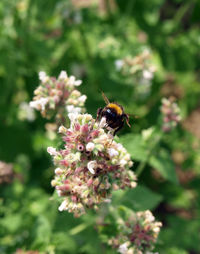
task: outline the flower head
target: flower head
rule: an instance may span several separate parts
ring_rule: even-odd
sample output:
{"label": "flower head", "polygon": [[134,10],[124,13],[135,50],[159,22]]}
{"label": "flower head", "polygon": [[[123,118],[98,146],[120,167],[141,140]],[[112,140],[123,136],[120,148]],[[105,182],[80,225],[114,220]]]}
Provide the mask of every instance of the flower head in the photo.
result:
{"label": "flower head", "polygon": [[155,66],[152,64],[150,51],[146,49],[146,50],[135,56],[127,56],[122,59],[119,59],[115,61],[115,66],[117,71],[121,72],[122,75],[132,84],[136,84],[138,85],[134,85],[135,91],[138,96],[143,97],[147,96],[150,92],[153,76],[154,78],[154,73],[156,70]]}
{"label": "flower head", "polygon": [[56,78],[47,76],[45,72],[39,72],[39,78],[41,83],[34,92],[35,96],[34,95],[33,101],[30,102],[30,106],[41,112],[42,116],[46,118],[50,118],[54,115],[56,115],[56,120],[60,123],[64,123],[61,119],[65,113],[79,113],[84,112],[84,104],[87,96],[81,94],[76,88],[77,86],[81,85],[82,81],[80,80],[76,80],[74,76],[68,76],[65,71],[61,71],[57,79]]}
{"label": "flower head", "polygon": [[90,114],[73,114],[71,113],[69,117],[71,121],[71,125],[69,129],[62,126],[58,130],[62,134],[64,142],[64,148],[60,150],[56,150],[51,147],[47,149],[52,157],[57,168],[55,177],[52,183],[62,200],[62,203],[58,210],[67,210],[74,213],[76,217],[84,213],[86,208],[97,208],[97,205],[103,202],[107,202],[111,195],[112,190],[128,188],[134,188],[136,185],[134,173],[130,169],[132,162],[129,155],[124,147],[114,141],[112,135],[106,133],[92,117]]}
{"label": "flower head", "polygon": [[120,218],[118,222],[118,231],[115,236],[112,237],[108,242],[112,247],[117,249],[119,253],[126,254],[132,254],[153,253],[149,251],[153,249],[158,236],[162,223],[155,221],[155,218],[149,210],[135,213],[133,212],[129,213],[128,218],[124,219]]}
{"label": "flower head", "polygon": [[164,98],[162,99],[162,103],[161,110],[160,108],[163,118],[163,123],[162,128],[164,132],[169,132],[176,127],[179,122],[180,122],[181,118],[180,113],[180,109],[176,103],[175,103],[173,98],[168,98],[170,99]]}

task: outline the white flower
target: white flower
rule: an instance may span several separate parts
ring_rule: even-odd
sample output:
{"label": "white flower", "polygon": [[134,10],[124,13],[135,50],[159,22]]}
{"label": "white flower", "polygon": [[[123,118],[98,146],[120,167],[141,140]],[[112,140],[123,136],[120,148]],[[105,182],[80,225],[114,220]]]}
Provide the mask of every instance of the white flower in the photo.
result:
{"label": "white flower", "polygon": [[58,153],[55,148],[51,147],[49,147],[48,146],[47,151],[50,155],[56,156]]}
{"label": "white flower", "polygon": [[142,136],[143,140],[147,141],[151,136],[154,130],[154,127],[149,127],[151,128],[145,129],[142,131]]}
{"label": "white flower", "polygon": [[121,152],[124,150],[124,146],[123,148],[122,144],[118,143],[115,145],[117,146],[117,150]]}
{"label": "white flower", "polygon": [[75,81],[75,77],[74,76],[70,76],[68,80],[68,84],[71,86],[73,86]]}
{"label": "white flower", "polygon": [[76,114],[78,113],[69,113],[68,116],[71,122],[71,124],[73,124],[75,120],[76,120],[78,115]]}
{"label": "white flower", "polygon": [[46,98],[41,97],[39,100],[33,101],[32,101],[29,103],[30,107],[34,108],[38,110],[40,110],[40,108],[43,112],[45,110],[45,106],[48,102],[48,99]]}
{"label": "white flower", "polygon": [[154,227],[153,230],[155,233],[159,233],[160,231],[160,227]]}
{"label": "white flower", "polygon": [[149,210],[145,211],[146,220],[150,223],[154,221],[155,219],[155,218]]}
{"label": "white flower", "polygon": [[63,80],[67,78],[67,72],[65,71],[61,71],[59,75],[58,79],[63,79]]}
{"label": "white flower", "polygon": [[62,174],[63,172],[64,171],[60,168],[56,168],[55,170],[55,174],[58,175]]}
{"label": "white flower", "polygon": [[143,78],[149,80],[151,80],[153,77],[153,73],[151,71],[147,70],[143,70]]}
{"label": "white flower", "polygon": [[117,71],[120,71],[124,63],[123,60],[119,59],[115,61],[115,66]]}
{"label": "white flower", "polygon": [[102,117],[99,124],[99,127],[102,128],[106,125],[106,118],[104,117]]}
{"label": "white flower", "polygon": [[39,74],[39,80],[44,83],[47,81],[48,81],[48,77],[44,71],[40,71]]}
{"label": "white flower", "polygon": [[66,133],[67,129],[62,125],[61,125],[58,130],[58,133],[64,133],[62,134]]}
{"label": "white flower", "polygon": [[68,82],[69,85],[72,86],[80,86],[82,82],[81,80],[75,80],[75,77],[74,76],[70,76]]}
{"label": "white flower", "polygon": [[95,169],[97,167],[97,163],[95,160],[93,161],[88,162],[87,167],[91,174],[95,174],[94,168]]}
{"label": "white flower", "polygon": [[120,153],[118,151],[113,148],[108,148],[107,150],[109,155],[111,158],[116,156]]}
{"label": "white flower", "polygon": [[119,163],[121,166],[125,166],[127,163],[127,161],[123,159],[122,158],[119,162]]}
{"label": "white flower", "polygon": [[128,243],[123,243],[125,244],[121,244],[118,249],[118,253],[119,252],[122,254],[127,254],[128,249],[127,244]]}
{"label": "white flower", "polygon": [[68,113],[72,113],[76,114],[81,113],[81,108],[79,107],[74,107],[74,105],[67,105],[66,108],[68,112]]}
{"label": "white flower", "polygon": [[35,119],[35,113],[32,107],[29,106],[31,105],[26,102],[22,102],[19,106],[19,119],[21,120],[25,120],[25,119],[29,121],[34,121]]}
{"label": "white flower", "polygon": [[78,100],[80,102],[84,103],[86,101],[87,97],[86,95],[83,95],[79,97]]}
{"label": "white flower", "polygon": [[75,86],[80,86],[82,83],[82,81],[80,80],[76,80],[74,83]]}
{"label": "white flower", "polygon": [[66,200],[64,200],[61,204],[58,209],[60,211],[67,210],[67,204],[68,204]]}
{"label": "white flower", "polygon": [[86,146],[86,150],[88,151],[92,151],[94,149],[95,145],[93,142],[89,142]]}

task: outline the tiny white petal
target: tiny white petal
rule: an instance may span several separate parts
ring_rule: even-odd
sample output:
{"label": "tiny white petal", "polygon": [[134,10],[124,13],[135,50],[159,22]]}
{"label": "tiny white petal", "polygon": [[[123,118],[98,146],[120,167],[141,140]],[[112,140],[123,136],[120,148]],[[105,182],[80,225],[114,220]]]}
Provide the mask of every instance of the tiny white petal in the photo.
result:
{"label": "tiny white petal", "polygon": [[78,100],[80,102],[84,103],[86,101],[87,97],[86,95],[83,95],[79,97]]}
{"label": "tiny white petal", "polygon": [[153,77],[153,73],[148,70],[143,70],[143,77],[146,79],[151,80]]}
{"label": "tiny white petal", "polygon": [[67,72],[65,71],[61,71],[59,75],[58,79],[66,79],[67,77]]}
{"label": "tiny white petal", "polygon": [[106,125],[106,118],[104,117],[102,117],[99,124],[99,127],[102,128]]}
{"label": "tiny white petal", "polygon": [[120,163],[121,166],[123,166],[127,164],[127,161],[123,159],[121,159],[119,163]]}
{"label": "tiny white petal", "polygon": [[67,105],[66,108],[69,113],[73,113],[74,109],[74,106],[72,105]]}
{"label": "tiny white petal", "polygon": [[40,98],[39,102],[42,108],[42,111],[45,110],[45,106],[48,102],[48,99],[46,98]]}
{"label": "tiny white petal", "polygon": [[88,162],[87,167],[91,174],[95,174],[94,168],[95,169],[97,165],[97,162],[95,160],[93,161]]}
{"label": "tiny white petal", "polygon": [[119,59],[115,61],[115,66],[118,72],[119,71],[120,71],[124,63],[123,60]]}
{"label": "tiny white petal", "polygon": [[58,130],[58,133],[64,133],[68,130],[62,125],[61,125]]}
{"label": "tiny white petal", "polygon": [[46,80],[47,75],[46,74],[44,71],[40,71],[39,74],[39,79],[43,82],[47,81]]}
{"label": "tiny white petal", "polygon": [[48,147],[47,150],[48,153],[53,156],[56,156],[58,153],[55,148],[51,147]]}
{"label": "tiny white petal", "polygon": [[66,205],[67,207],[67,201],[65,199],[61,204],[58,209],[60,211],[66,210],[67,209]]}
{"label": "tiny white petal", "polygon": [[31,101],[29,104],[30,107],[33,108],[38,109],[38,101]]}
{"label": "tiny white petal", "polygon": [[74,83],[75,86],[80,86],[82,83],[82,81],[80,80],[76,80]]}
{"label": "tiny white petal", "polygon": [[95,145],[93,142],[89,142],[86,146],[86,150],[88,151],[92,151],[94,149]]}
{"label": "tiny white petal", "polygon": [[74,122],[77,118],[78,114],[77,116],[77,113],[69,113],[68,116],[71,122]]}
{"label": "tiny white petal", "polygon": [[34,108],[38,110],[40,110],[40,108],[43,112],[45,110],[45,106],[48,102],[48,99],[46,98],[41,97],[41,98],[35,101],[32,101],[29,103],[30,107]]}
{"label": "tiny white petal", "polygon": [[75,78],[74,76],[70,76],[69,79],[68,84],[72,86],[73,84],[74,86]]}
{"label": "tiny white petal", "polygon": [[121,244],[118,249],[118,253],[119,252],[122,254],[127,254],[128,249],[127,244],[128,243],[123,243],[125,244]]}
{"label": "tiny white petal", "polygon": [[63,172],[64,171],[60,168],[56,168],[55,170],[55,174],[58,175],[62,174]]}
{"label": "tiny white petal", "polygon": [[59,197],[62,195],[62,191],[61,190],[57,190],[57,193]]}
{"label": "tiny white petal", "polygon": [[117,143],[116,146],[117,144],[117,149],[118,151],[122,151],[124,149],[122,145],[123,144]]}
{"label": "tiny white petal", "polygon": [[108,148],[108,153],[110,157],[114,157],[118,155],[120,153],[118,151],[113,148]]}
{"label": "tiny white petal", "polygon": [[81,110],[83,110],[79,107],[75,107],[72,105],[67,105],[66,108],[69,114],[70,113],[77,114],[81,113]]}

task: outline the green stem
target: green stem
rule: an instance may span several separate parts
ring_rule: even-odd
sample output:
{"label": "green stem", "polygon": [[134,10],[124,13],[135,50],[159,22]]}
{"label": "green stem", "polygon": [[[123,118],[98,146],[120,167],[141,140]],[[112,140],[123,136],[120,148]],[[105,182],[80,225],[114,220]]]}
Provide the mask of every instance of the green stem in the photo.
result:
{"label": "green stem", "polygon": [[143,171],[147,164],[154,152],[160,142],[161,138],[162,140],[163,133],[160,133],[156,138],[154,143],[150,147],[147,153],[146,159],[140,163],[136,170],[136,176],[139,177]]}

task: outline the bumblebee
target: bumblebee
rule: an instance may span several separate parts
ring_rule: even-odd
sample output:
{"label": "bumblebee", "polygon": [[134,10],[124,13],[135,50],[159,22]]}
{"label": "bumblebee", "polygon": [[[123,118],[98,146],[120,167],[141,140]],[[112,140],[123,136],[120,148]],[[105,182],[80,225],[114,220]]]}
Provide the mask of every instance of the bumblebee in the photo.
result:
{"label": "bumblebee", "polygon": [[97,121],[100,121],[104,116],[106,120],[106,124],[105,127],[112,130],[113,132],[113,136],[122,128],[124,124],[124,120],[125,120],[128,126],[131,127],[129,123],[129,115],[125,113],[123,107],[117,103],[115,102],[110,102],[103,92],[102,91],[102,95],[104,100],[107,105],[103,108],[99,108],[97,111]]}

